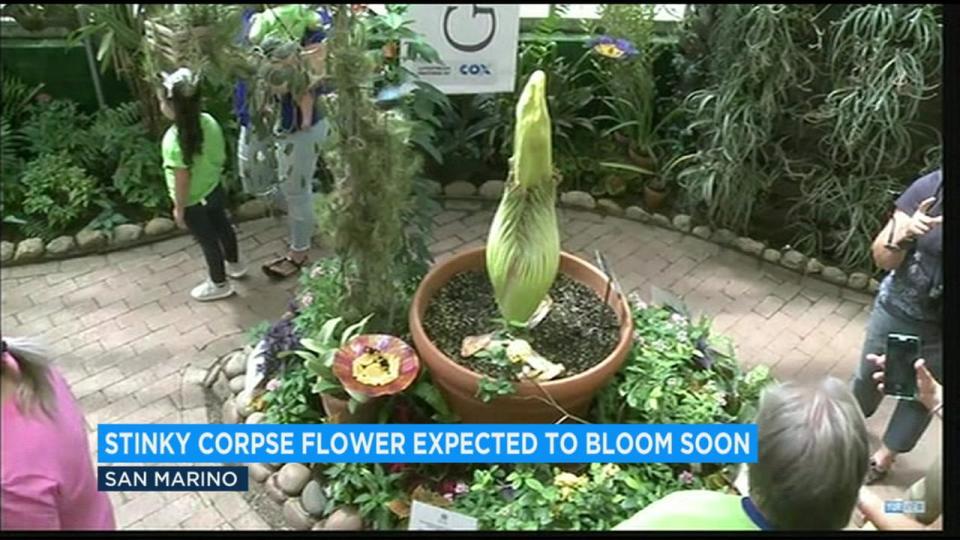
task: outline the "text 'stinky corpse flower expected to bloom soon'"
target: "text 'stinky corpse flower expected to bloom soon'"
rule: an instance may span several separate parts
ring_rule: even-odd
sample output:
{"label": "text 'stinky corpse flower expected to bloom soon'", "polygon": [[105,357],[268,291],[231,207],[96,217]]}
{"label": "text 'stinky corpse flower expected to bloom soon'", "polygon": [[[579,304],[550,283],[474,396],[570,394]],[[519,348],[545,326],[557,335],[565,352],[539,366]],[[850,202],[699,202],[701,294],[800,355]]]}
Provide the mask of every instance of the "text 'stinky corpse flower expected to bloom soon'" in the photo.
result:
{"label": "text 'stinky corpse flower expected to bloom soon'", "polygon": [[362,395],[370,398],[401,393],[416,379],[419,372],[419,359],[413,348],[403,341],[390,335],[373,334],[357,336],[346,343],[335,355],[333,366],[333,372],[349,393]]}

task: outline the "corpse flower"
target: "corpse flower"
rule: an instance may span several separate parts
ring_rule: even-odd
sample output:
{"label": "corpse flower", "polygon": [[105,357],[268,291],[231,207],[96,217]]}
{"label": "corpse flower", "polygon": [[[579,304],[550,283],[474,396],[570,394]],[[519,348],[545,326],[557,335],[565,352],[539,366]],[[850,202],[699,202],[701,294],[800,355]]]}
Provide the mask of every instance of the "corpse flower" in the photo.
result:
{"label": "corpse flower", "polygon": [[408,387],[416,378],[419,372],[419,359],[412,347],[398,338],[389,335],[371,334],[354,337],[338,350],[334,359],[333,372],[348,393],[368,397],[375,397],[400,393]]}

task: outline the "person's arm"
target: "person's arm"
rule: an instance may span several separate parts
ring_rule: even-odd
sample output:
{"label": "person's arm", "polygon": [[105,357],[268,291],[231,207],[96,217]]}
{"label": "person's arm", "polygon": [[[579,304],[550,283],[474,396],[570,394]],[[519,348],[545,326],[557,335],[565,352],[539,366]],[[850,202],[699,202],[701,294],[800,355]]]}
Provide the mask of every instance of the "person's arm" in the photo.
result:
{"label": "person's arm", "polygon": [[181,228],[185,229],[187,228],[184,216],[186,206],[188,205],[190,188],[190,173],[189,169],[181,168],[175,169],[175,184],[174,219],[177,225]]}
{"label": "person's arm", "polygon": [[857,506],[867,521],[871,523],[879,530],[921,530],[929,528],[942,528],[942,516],[937,518],[931,525],[927,526],[904,514],[887,513],[884,508],[886,502],[864,486],[861,490]]}
{"label": "person's arm", "polygon": [[906,249],[890,249],[889,244],[901,245],[905,238],[906,226],[912,218],[901,210],[896,210],[893,217],[875,238],[872,245],[872,252],[874,260],[877,266],[885,270],[891,270],[900,266],[906,254]]}

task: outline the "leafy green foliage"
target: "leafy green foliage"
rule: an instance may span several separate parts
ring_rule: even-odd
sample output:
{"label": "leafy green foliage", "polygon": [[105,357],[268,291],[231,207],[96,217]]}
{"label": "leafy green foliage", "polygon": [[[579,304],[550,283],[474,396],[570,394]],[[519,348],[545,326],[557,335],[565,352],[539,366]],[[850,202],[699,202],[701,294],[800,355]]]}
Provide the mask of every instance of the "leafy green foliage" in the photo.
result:
{"label": "leafy green foliage", "polygon": [[313,375],[310,370],[301,364],[290,365],[281,375],[279,387],[266,393],[263,399],[266,406],[266,423],[289,424],[301,424],[318,423],[322,421],[323,415],[320,409],[320,399],[312,393]]}
{"label": "leafy green foliage", "polygon": [[305,270],[300,277],[299,301],[299,308],[293,323],[300,334],[306,336],[310,336],[319,331],[326,322],[336,316],[340,308],[340,302],[343,292],[343,284],[341,264],[336,258],[325,258],[314,264],[312,268]]}
{"label": "leafy green foliage", "polygon": [[324,470],[325,484],[330,487],[330,494],[325,513],[329,514],[334,508],[345,505],[356,506],[361,517],[376,530],[386,530],[396,527],[398,520],[397,516],[388,508],[387,504],[405,495],[399,487],[400,473],[387,473],[380,464],[334,464]]}
{"label": "leafy green foliage", "polygon": [[23,212],[28,221],[24,228],[30,235],[37,235],[47,239],[62,233],[79,224],[94,206],[99,194],[96,182],[82,168],[75,164],[65,151],[44,155],[30,163],[23,172],[22,183],[24,189]]}
{"label": "leafy green foliage", "polygon": [[302,349],[291,353],[301,358],[304,365],[314,377],[312,391],[316,394],[330,393],[341,399],[357,399],[352,395],[348,395],[339,379],[333,374],[333,365],[336,353],[350,340],[363,333],[364,328],[370,318],[369,316],[357,323],[346,327],[341,333],[336,332],[345,321],[340,317],[333,318],[325,322],[321,328],[301,340]]}
{"label": "leafy green foliage", "polygon": [[727,340],[710,334],[709,321],[703,319],[695,323],[666,308],[651,307],[634,312],[636,326],[634,348],[627,362],[610,383],[597,395],[596,416],[601,423],[721,423],[749,421],[752,417],[753,406],[763,386],[772,382],[765,367],[759,367],[744,375],[732,355],[732,346]]}
{"label": "leafy green foliage", "polygon": [[501,396],[510,395],[516,392],[515,386],[510,380],[494,379],[488,377],[484,377],[479,380],[476,397],[487,403]]}

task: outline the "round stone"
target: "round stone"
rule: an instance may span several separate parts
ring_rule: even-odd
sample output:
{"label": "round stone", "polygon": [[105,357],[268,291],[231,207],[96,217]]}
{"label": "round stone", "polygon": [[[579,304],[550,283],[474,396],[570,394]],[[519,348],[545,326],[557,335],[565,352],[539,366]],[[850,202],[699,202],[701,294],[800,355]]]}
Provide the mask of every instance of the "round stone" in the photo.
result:
{"label": "round stone", "polygon": [[21,242],[17,245],[13,260],[19,262],[36,260],[42,257],[44,253],[44,244],[42,239],[38,238],[31,238]]}
{"label": "round stone", "polygon": [[106,246],[108,242],[107,235],[101,231],[85,229],[80,231],[76,235],[77,244],[80,250],[89,251],[100,249]]}
{"label": "round stone", "polygon": [[278,479],[279,473],[273,473],[263,484],[264,491],[271,500],[278,504],[284,504],[287,499],[289,498],[278,485]]}
{"label": "round stone", "polygon": [[849,277],[847,283],[848,287],[853,289],[860,290],[867,288],[871,277],[866,274],[862,273],[852,273]]}
{"label": "round stone", "polygon": [[706,240],[709,239],[712,233],[710,227],[703,225],[692,228],[692,233],[698,237]]}
{"label": "round stone", "polygon": [[662,214],[656,213],[652,215],[652,222],[656,225],[663,228],[672,228],[672,224],[669,218]]}
{"label": "round stone", "polygon": [[425,184],[426,188],[427,195],[431,197],[436,197],[440,196],[443,192],[443,188],[441,184],[434,180],[427,180]]}
{"label": "round stone", "polygon": [[265,419],[266,415],[264,413],[257,411],[259,412],[253,412],[246,418],[245,423],[253,425],[254,424],[258,424],[262,423]]}
{"label": "round stone", "polygon": [[141,238],[143,234],[143,228],[137,224],[122,224],[113,229],[112,242],[115,245],[127,245],[135,242]]}
{"label": "round stone", "polygon": [[783,254],[780,262],[784,267],[795,270],[803,269],[807,258],[805,255],[795,250],[790,250]]}
{"label": "round stone", "polygon": [[312,528],[312,530],[316,531],[325,530],[325,521],[318,521]]}
{"label": "round stone", "polygon": [[229,384],[230,389],[235,395],[243,391],[245,383],[245,376],[242,375],[231,378]]}
{"label": "round stone", "polygon": [[229,399],[223,403],[222,410],[222,422],[225,424],[235,424],[239,423],[239,416],[233,399]]}
{"label": "round stone", "polygon": [[829,266],[824,268],[822,271],[822,275],[825,280],[836,285],[846,285],[848,278],[846,274],[840,269],[836,267]]}
{"label": "round stone", "polygon": [[314,517],[321,517],[327,504],[328,500],[321,485],[315,480],[310,480],[301,493],[300,501],[305,510]]}
{"label": "round stone", "polygon": [[296,496],[300,494],[310,479],[311,473],[309,468],[299,463],[288,463],[281,468],[277,477],[277,483],[281,490],[288,495],[292,496]]}
{"label": "round stone", "polygon": [[591,194],[581,191],[569,191],[561,194],[561,203],[570,206],[587,209],[594,209],[596,206],[596,201]]}
{"label": "round stone", "polygon": [[169,218],[157,217],[152,219],[144,226],[144,233],[148,236],[157,236],[169,233],[176,228],[175,222]]}
{"label": "round stone", "polygon": [[769,262],[773,263],[777,263],[781,258],[781,254],[779,250],[768,248],[763,251],[763,259]]}
{"label": "round stone", "polygon": [[672,221],[674,228],[683,232],[690,232],[692,224],[692,220],[690,216],[683,214],[679,214],[674,217]]}
{"label": "round stone", "polygon": [[299,499],[291,498],[284,503],[283,510],[283,514],[287,525],[293,529],[302,531],[309,530],[314,526],[315,522],[314,518],[305,510],[301,504]]}
{"label": "round stone", "polygon": [[248,464],[248,472],[251,479],[258,483],[262,483],[266,481],[274,471],[269,467],[261,463]]}
{"label": "round stone", "polygon": [[650,221],[651,215],[647,211],[642,208],[638,206],[629,206],[626,210],[625,214],[627,218],[635,221],[646,222]]}
{"label": "round stone", "polygon": [[479,192],[484,199],[495,200],[501,197],[505,188],[505,182],[498,180],[490,180],[481,185]]}
{"label": "round stone", "polygon": [[73,237],[69,236],[62,236],[57,238],[56,238],[47,244],[46,251],[49,255],[57,256],[66,254],[75,249],[76,245]]}
{"label": "round stone", "polygon": [[868,292],[872,294],[876,294],[878,292],[880,283],[875,279],[870,278],[868,285]]}
{"label": "round stone", "polygon": [[244,390],[237,394],[235,398],[235,402],[239,416],[243,418],[247,418],[255,412],[252,408],[252,399],[249,392]]}
{"label": "round stone", "polygon": [[738,237],[731,231],[726,229],[719,229],[713,233],[712,239],[715,242],[722,245],[731,245],[735,243]]}
{"label": "round stone", "polygon": [[2,241],[0,244],[0,262],[8,262],[13,259],[15,251],[15,245],[11,242],[6,241]]}
{"label": "round stone", "polygon": [[445,186],[444,191],[445,195],[449,197],[471,197],[477,194],[477,188],[471,183],[464,181],[457,181]]}
{"label": "round stone", "polygon": [[604,213],[615,216],[620,216],[624,214],[624,209],[614,200],[606,198],[597,200],[597,209]]}
{"label": "round stone", "polygon": [[345,506],[337,509],[326,519],[324,529],[329,530],[358,531],[363,529],[363,521],[356,508],[351,506]]}
{"label": "round stone", "polygon": [[824,268],[823,264],[815,258],[812,258],[807,261],[805,270],[807,274],[818,274],[822,272]]}
{"label": "round stone", "polygon": [[217,378],[212,387],[214,394],[222,400],[232,399],[233,395],[229,387],[229,381],[222,372],[218,374]]}
{"label": "round stone", "polygon": [[257,219],[267,215],[269,208],[268,204],[264,199],[256,198],[242,203],[236,210],[236,215],[239,220],[248,220]]}
{"label": "round stone", "polygon": [[245,374],[247,365],[247,355],[243,349],[232,353],[224,365],[223,371],[229,379]]}
{"label": "round stone", "polygon": [[759,256],[763,255],[764,244],[748,237],[740,237],[735,241],[735,245],[739,250],[752,255]]}

